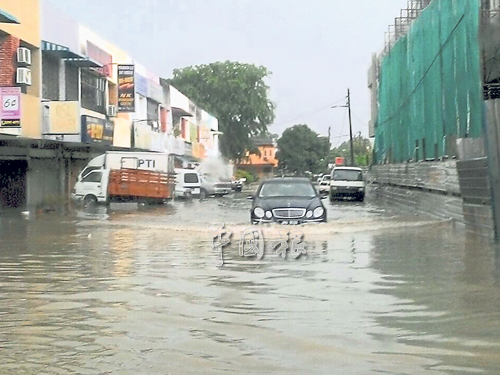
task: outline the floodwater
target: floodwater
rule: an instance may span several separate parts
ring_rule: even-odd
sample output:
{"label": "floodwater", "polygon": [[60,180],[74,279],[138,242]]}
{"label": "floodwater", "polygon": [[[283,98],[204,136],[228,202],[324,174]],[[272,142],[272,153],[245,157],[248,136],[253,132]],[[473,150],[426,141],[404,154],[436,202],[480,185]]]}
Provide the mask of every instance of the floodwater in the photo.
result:
{"label": "floodwater", "polygon": [[[263,258],[240,256],[238,242],[248,225],[250,203],[242,193],[233,197],[174,203],[160,207],[139,207],[128,204],[90,210],[77,210],[67,215],[0,212],[0,374],[392,374],[500,374],[500,266],[495,247],[468,236],[451,223],[418,216],[404,216],[378,207],[369,197],[365,203],[324,201],[329,213],[329,223],[285,228],[302,231],[306,254],[295,259],[290,254],[284,259],[267,246]],[[224,265],[219,266],[219,256],[210,243],[218,223],[233,231],[230,244],[223,248]],[[284,227],[270,225],[261,227],[267,245]]]}

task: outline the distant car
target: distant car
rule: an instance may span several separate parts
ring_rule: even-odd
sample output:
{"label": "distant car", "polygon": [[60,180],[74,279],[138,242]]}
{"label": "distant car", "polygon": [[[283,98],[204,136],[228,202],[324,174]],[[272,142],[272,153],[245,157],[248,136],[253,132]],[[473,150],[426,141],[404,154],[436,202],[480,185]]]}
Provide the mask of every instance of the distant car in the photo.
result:
{"label": "distant car", "polygon": [[285,177],[283,178],[274,178],[263,181],[259,187],[255,195],[250,197],[253,201],[252,207],[250,211],[252,224],[274,222],[285,224],[296,224],[316,222],[326,222],[327,218],[325,207],[323,205],[320,196],[308,178],[295,178]]}
{"label": "distant car", "polygon": [[227,194],[232,191],[232,186],[231,182],[227,181],[222,181],[218,178],[214,176],[207,174],[203,174],[200,179],[201,185],[200,196],[204,197],[212,195],[217,196],[222,196]]}
{"label": "distant car", "polygon": [[330,183],[330,191],[329,196],[331,201],[341,197],[352,197],[359,201],[363,201],[365,196],[365,183],[363,177],[363,173],[360,168],[352,167],[337,167],[332,171]]}
{"label": "distant car", "polygon": [[318,189],[320,194],[328,194],[330,190],[330,182],[331,176],[332,175],[328,174],[322,177],[319,183],[319,187]]}
{"label": "distant car", "polygon": [[241,192],[243,188],[243,184],[246,179],[240,179],[232,181],[232,190],[234,190],[236,192]]}

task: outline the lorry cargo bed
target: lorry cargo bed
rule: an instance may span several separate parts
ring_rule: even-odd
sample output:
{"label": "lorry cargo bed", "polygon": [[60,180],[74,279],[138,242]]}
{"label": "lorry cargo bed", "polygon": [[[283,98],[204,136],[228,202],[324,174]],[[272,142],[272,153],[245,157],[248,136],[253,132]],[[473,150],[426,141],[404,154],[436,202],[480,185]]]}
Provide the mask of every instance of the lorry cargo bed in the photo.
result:
{"label": "lorry cargo bed", "polygon": [[130,199],[134,198],[169,199],[173,198],[175,186],[175,175],[173,174],[136,169],[115,169],[110,171],[109,184],[109,192],[110,198]]}

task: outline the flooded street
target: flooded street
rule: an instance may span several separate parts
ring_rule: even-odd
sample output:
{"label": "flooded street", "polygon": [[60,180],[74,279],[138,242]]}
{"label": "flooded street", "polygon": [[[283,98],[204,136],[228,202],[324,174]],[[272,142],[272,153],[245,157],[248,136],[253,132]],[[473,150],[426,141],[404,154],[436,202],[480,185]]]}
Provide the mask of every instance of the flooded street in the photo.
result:
{"label": "flooded street", "polygon": [[[417,216],[402,216],[377,206],[369,196],[365,203],[323,201],[328,208],[329,223],[286,228],[303,231],[306,254],[295,259],[290,254],[284,259],[267,247],[262,259],[240,256],[238,246],[242,231],[249,227],[249,202],[244,192],[223,198],[175,202],[161,207],[139,207],[125,204],[91,210],[78,210],[68,215],[0,213],[0,374],[411,374],[500,374],[500,266],[494,247],[471,238],[450,223]],[[229,245],[224,247],[224,266],[218,266],[218,254],[210,245],[217,224],[223,224],[234,232]],[[278,237],[281,226],[261,226],[266,242]]]}

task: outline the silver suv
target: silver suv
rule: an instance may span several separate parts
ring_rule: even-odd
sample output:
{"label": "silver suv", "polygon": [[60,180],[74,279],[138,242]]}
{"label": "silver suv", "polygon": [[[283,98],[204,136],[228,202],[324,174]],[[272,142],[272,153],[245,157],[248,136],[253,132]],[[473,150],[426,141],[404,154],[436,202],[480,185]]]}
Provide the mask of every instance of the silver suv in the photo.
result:
{"label": "silver suv", "polygon": [[201,183],[201,190],[200,194],[202,198],[211,195],[218,196],[222,196],[227,194],[232,191],[232,183],[228,181],[227,182],[221,181],[216,177],[208,174],[201,175],[200,181]]}

